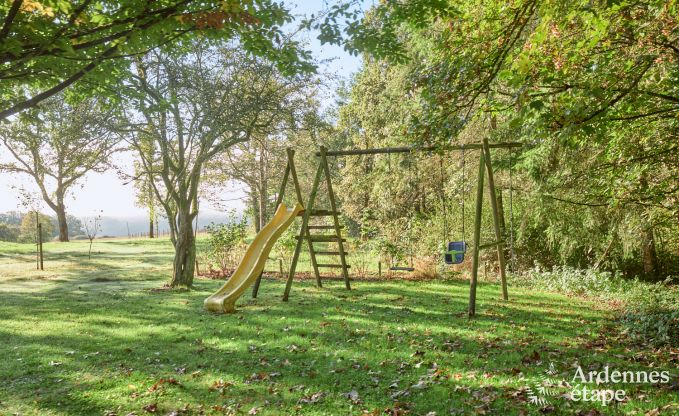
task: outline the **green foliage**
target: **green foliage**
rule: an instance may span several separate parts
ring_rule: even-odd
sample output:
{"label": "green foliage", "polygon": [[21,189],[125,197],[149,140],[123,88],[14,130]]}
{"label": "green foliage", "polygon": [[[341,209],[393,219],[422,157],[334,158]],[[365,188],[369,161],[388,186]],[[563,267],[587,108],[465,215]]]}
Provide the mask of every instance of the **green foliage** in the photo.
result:
{"label": "green foliage", "polygon": [[4,223],[0,223],[0,241],[17,242],[18,240],[20,230],[18,226]]}
{"label": "green foliage", "polygon": [[239,217],[234,210],[229,212],[226,223],[216,224],[212,223],[206,227],[209,237],[207,242],[208,258],[211,262],[220,268],[222,272],[226,272],[229,268],[234,267],[238,259],[238,252],[235,251],[244,241],[247,229],[247,220],[243,217]]}
{"label": "green foliage", "polygon": [[[544,264],[585,268],[594,266],[623,271],[625,275],[661,279],[679,268],[674,253],[679,246],[677,222],[679,178],[678,68],[679,58],[673,40],[679,32],[677,3],[660,1],[624,2],[555,1],[464,1],[413,1],[379,3],[362,22],[352,25],[349,45],[367,53],[364,66],[353,82],[345,104],[340,109],[339,131],[348,147],[374,147],[401,144],[423,144],[468,143],[486,137],[491,141],[522,141],[526,146],[513,155],[515,209],[517,244],[520,265],[530,267],[535,258]],[[451,181],[433,185],[435,168],[424,157],[419,160],[426,177],[414,178],[395,157],[388,170],[385,161],[369,157],[345,164],[344,173],[348,197],[343,200],[353,220],[366,207],[378,207],[377,224],[386,224],[398,218],[414,218],[418,208],[425,215],[417,221],[428,224],[416,238],[422,243],[441,219],[430,201],[417,195],[421,189],[456,189]],[[499,184],[506,192],[509,157],[501,152],[492,152]],[[351,9],[334,11],[351,17]],[[446,177],[452,177],[453,169],[449,166]]]}
{"label": "green foliage", "polygon": [[80,3],[58,0],[1,2],[0,15],[5,16],[0,38],[0,54],[4,63],[0,71],[0,101],[0,119],[33,106],[44,99],[69,87],[69,96],[117,96],[115,85],[131,63],[128,57],[146,53],[161,45],[179,56],[191,51],[191,41],[198,39],[205,43],[216,41],[238,41],[249,53],[274,60],[281,71],[288,73],[314,70],[309,54],[296,41],[287,41],[281,28],[292,21],[290,13],[281,3],[269,0],[236,1],[229,0],[188,1],[168,0],[148,2],[107,0],[88,1]]}
{"label": "green foliage", "polygon": [[83,235],[85,232],[84,228],[83,223],[80,219],[72,215],[67,215],[67,224],[68,228],[69,236],[74,236]]}
{"label": "green foliage", "polygon": [[[542,411],[526,402],[525,386],[544,377],[549,361],[553,361],[561,379],[572,380],[575,362],[584,368],[657,371],[676,369],[676,355],[638,343],[618,342],[600,327],[610,316],[594,302],[533,289],[513,288],[511,303],[500,300],[498,285],[489,282],[479,285],[480,316],[471,322],[465,314],[469,283],[462,281],[355,281],[356,290],[345,291],[342,282],[328,280],[318,289],[313,279],[295,279],[289,303],[280,300],[285,284],[281,279],[264,279],[257,300],[246,295],[237,303],[237,314],[218,316],[201,311],[203,299],[221,286],[221,281],[198,279],[192,291],[156,290],[167,280],[174,248],[168,240],[117,239],[99,242],[97,261],[87,261],[87,242],[47,243],[45,272],[34,270],[34,245],[0,243],[0,316],[4,338],[0,344],[0,368],[2,413],[32,415],[145,414],[144,407],[155,409],[155,414],[221,414],[256,413],[261,416],[292,415],[360,415],[364,409],[376,415],[406,407],[411,415],[446,414],[541,415]],[[615,386],[630,392],[628,399],[616,405],[613,413],[640,415],[676,402],[672,383],[659,385]],[[613,407],[558,399],[549,410],[549,416],[581,414],[610,414]],[[308,399],[315,393],[323,393],[316,403]],[[39,394],[40,400],[26,400]]]}
{"label": "green foliage", "polygon": [[620,317],[620,321],[627,334],[633,339],[640,342],[647,342],[654,345],[670,345],[676,347],[679,343],[679,309],[676,305],[677,300],[676,297],[672,301],[676,303],[672,305],[660,305],[647,301],[629,310]]}
{"label": "green foliage", "polygon": [[34,243],[37,241],[37,222],[41,223],[42,231],[42,238],[43,242],[50,241],[54,233],[56,228],[53,222],[53,219],[47,215],[42,213],[37,213],[37,217],[35,211],[30,211],[23,215],[19,232],[19,242]]}
{"label": "green foliage", "polygon": [[[275,260],[281,260],[284,274],[288,272],[291,265],[292,258],[297,244],[297,238],[296,238],[298,231],[293,225],[285,230],[281,236],[278,239],[272,249],[272,252]],[[274,269],[280,271],[277,264]],[[302,251],[304,254],[304,249]],[[299,264],[298,269],[299,271]]]}
{"label": "green foliage", "polygon": [[19,212],[13,211],[5,213],[0,213],[0,241],[17,242],[19,237],[22,214]]}
{"label": "green foliage", "polygon": [[610,302],[622,302],[623,306],[618,312],[618,319],[626,334],[638,341],[658,345],[669,344],[675,346],[679,345],[679,288],[669,280],[653,284],[637,280],[624,279],[609,272],[590,269],[577,269],[569,267],[556,267],[551,270],[536,267],[524,273],[512,276],[511,281],[517,285],[567,294],[600,299]]}

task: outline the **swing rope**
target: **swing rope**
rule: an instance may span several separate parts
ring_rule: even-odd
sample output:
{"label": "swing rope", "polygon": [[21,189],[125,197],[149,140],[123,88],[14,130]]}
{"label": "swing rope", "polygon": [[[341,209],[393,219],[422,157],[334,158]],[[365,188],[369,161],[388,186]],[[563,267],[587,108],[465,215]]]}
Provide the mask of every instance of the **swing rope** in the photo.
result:
{"label": "swing rope", "polygon": [[461,153],[462,182],[461,199],[461,221],[462,241],[466,241],[465,230],[465,189],[466,185],[465,172],[465,151],[464,144],[462,144],[461,147],[462,148]]}
{"label": "swing rope", "polygon": [[513,221],[514,223],[513,204],[513,176],[512,172],[513,160],[513,153],[511,147],[509,150],[509,178],[510,186],[509,190],[510,208],[510,254],[511,258],[510,263],[510,271],[514,272],[515,255],[514,248],[514,228]]}
{"label": "swing rope", "polygon": [[447,245],[448,237],[449,234],[448,229],[446,198],[445,180],[443,158],[442,153],[439,157],[440,178],[441,188],[441,201],[443,212],[444,227],[443,228],[443,237],[444,245]]}

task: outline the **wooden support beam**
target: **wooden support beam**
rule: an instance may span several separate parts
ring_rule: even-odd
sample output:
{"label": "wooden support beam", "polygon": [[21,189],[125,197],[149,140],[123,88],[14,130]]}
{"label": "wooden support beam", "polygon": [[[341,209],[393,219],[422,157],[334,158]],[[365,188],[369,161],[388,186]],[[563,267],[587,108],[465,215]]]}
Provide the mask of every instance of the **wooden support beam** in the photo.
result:
{"label": "wooden support beam", "polygon": [[506,265],[504,255],[504,244],[502,238],[501,223],[494,179],[490,149],[487,138],[483,138],[483,152],[485,159],[486,170],[488,178],[488,187],[490,195],[490,199],[493,218],[494,229],[497,245],[497,253],[502,291],[503,300],[508,300],[508,294],[506,276]]}
{"label": "wooden support beam", "polygon": [[338,214],[339,213],[334,211],[328,210],[312,210],[311,212],[311,216],[317,217],[326,216],[334,216]]}
{"label": "wooden support beam", "polygon": [[343,244],[346,240],[341,238],[341,232],[336,203],[331,178],[331,174],[327,158],[327,150],[324,146],[320,146],[320,151],[321,165],[324,167],[326,179],[327,190],[332,213],[333,223],[335,227],[338,238],[337,242],[340,254],[340,261],[342,268],[342,274],[345,282],[345,286],[347,290],[351,289],[348,273],[348,268],[345,255],[345,252]]}
{"label": "wooden support beam", "polygon": [[[308,241],[308,247],[310,255],[310,259],[318,287],[322,287],[321,277],[317,265],[317,261],[315,257],[313,245],[310,239]],[[291,174],[297,197],[301,204],[303,204],[303,200],[301,188],[294,163],[291,166]],[[318,183],[316,183],[316,188],[311,191],[306,209],[312,211],[312,197],[314,202],[320,183],[320,178]],[[302,228],[301,232],[310,238],[310,232],[308,228],[309,221],[309,217],[306,215],[307,221],[303,222]],[[287,151],[294,154],[294,150],[288,148]]]}
{"label": "wooden support beam", "polygon": [[502,189],[498,188],[496,192],[500,222],[501,230],[502,235],[505,236],[506,234],[506,228],[505,215]]}
{"label": "wooden support beam", "polygon": [[346,239],[342,239],[341,237],[333,235],[311,235],[309,236],[296,236],[296,238],[303,238],[308,240],[312,242],[346,242]]}
{"label": "wooden support beam", "polygon": [[468,310],[469,317],[473,317],[475,315],[476,293],[478,278],[479,252],[483,197],[483,190],[485,166],[485,160],[484,153],[481,153],[479,161],[479,168],[477,184],[477,189],[475,211],[473,246],[472,259],[472,273],[470,281],[470,290]]}
{"label": "wooden support beam", "polygon": [[[326,230],[335,229],[335,226],[333,225],[309,225],[308,229],[321,229]],[[345,227],[341,225],[340,226],[339,228],[342,229]]]}
{"label": "wooden support beam", "polygon": [[[276,202],[276,209],[283,201],[284,197],[291,170],[291,165],[294,164],[294,150],[289,148],[287,150],[287,156],[288,160],[279,191]],[[252,298],[257,298],[259,288],[261,283],[262,277],[262,273],[260,273],[253,286],[252,291]]]}
{"label": "wooden support beam", "polygon": [[[342,254],[338,251],[316,251],[315,254],[318,255],[323,255],[330,256],[338,255]],[[346,252],[345,254],[347,254]]]}
{"label": "wooden support beam", "polygon": [[[309,232],[308,227],[309,219],[311,214],[322,175],[324,171],[322,164],[319,163],[310,194],[308,204],[307,202],[305,213],[302,218],[302,224],[299,235],[297,237],[297,244],[293,256],[283,297],[283,302],[288,300],[297,264],[303,243],[304,236],[308,236]],[[312,262],[316,276],[318,285],[321,285],[320,277],[314,255]],[[309,241],[310,250],[313,254],[313,247],[311,241]],[[301,198],[301,193],[299,195]]]}
{"label": "wooden support beam", "polygon": [[[483,143],[471,143],[473,144],[457,145],[431,146],[415,147],[391,147],[383,148],[361,149],[350,149],[344,150],[326,151],[326,156],[342,156],[365,155],[401,153],[425,152],[444,151],[457,151],[479,149],[483,148]],[[515,148],[522,147],[523,143],[513,142],[509,142],[505,143],[499,143],[489,144],[490,148]],[[315,156],[321,156],[321,152],[317,152]]]}
{"label": "wooden support beam", "polygon": [[350,265],[334,264],[320,264],[319,262],[318,267],[323,268],[348,268],[352,267]]}

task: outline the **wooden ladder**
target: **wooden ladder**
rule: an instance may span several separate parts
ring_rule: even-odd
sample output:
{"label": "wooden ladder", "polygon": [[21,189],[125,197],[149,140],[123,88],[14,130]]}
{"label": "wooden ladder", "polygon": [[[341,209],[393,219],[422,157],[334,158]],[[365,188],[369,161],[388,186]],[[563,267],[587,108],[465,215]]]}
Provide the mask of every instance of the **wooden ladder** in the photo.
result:
{"label": "wooden ladder", "polygon": [[[340,268],[346,289],[351,290],[348,272],[349,266],[346,259],[347,253],[344,246],[346,240],[342,236],[342,227],[339,221],[339,214],[332,185],[331,174],[327,158],[327,151],[326,147],[320,147],[320,159],[308,200],[305,205],[305,209],[302,214],[302,224],[297,239],[296,247],[293,256],[283,297],[284,302],[288,300],[294,276],[304,241],[307,241],[311,261],[318,287],[322,287],[322,283],[319,268]],[[298,200],[303,201],[293,160],[294,151],[288,148],[288,166],[284,175],[284,181],[279,198],[281,202],[288,178],[292,176]],[[315,209],[316,198],[322,183],[324,176],[330,205],[330,209]],[[330,243],[337,243],[337,251],[323,250],[316,250],[313,243]],[[331,263],[318,263],[316,256],[339,256],[339,264]],[[311,217],[330,217],[332,224],[310,224]],[[311,234],[311,230],[333,230],[333,234]]]}

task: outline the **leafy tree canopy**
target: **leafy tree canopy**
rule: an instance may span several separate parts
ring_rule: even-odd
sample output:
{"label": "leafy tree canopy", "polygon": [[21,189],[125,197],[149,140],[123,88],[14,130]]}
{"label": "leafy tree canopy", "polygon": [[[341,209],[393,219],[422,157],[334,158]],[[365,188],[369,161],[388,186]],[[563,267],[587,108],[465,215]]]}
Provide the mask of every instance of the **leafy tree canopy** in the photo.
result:
{"label": "leafy tree canopy", "polygon": [[238,39],[248,52],[271,59],[285,72],[312,71],[313,67],[309,62],[309,54],[285,37],[280,27],[293,19],[282,3],[269,0],[210,0],[204,1],[176,0],[143,1],[83,0],[72,2],[61,0],[14,0],[0,3],[0,120],[28,108],[74,84],[75,88],[69,89],[70,96],[81,95],[115,96],[113,85],[125,72],[130,60],[122,58],[143,54],[158,46],[172,44],[174,53],[183,54],[191,47],[185,40],[201,37],[206,41],[213,39]]}

